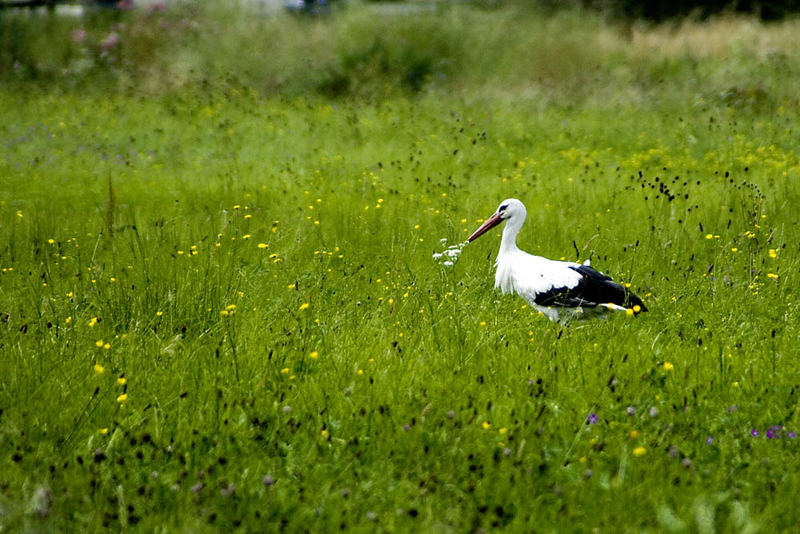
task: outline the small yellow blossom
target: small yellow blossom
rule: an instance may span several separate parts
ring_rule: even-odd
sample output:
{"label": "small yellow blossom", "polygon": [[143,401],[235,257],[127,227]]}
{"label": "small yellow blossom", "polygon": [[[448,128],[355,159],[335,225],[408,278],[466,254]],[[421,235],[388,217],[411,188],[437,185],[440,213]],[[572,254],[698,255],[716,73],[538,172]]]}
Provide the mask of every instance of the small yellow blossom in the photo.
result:
{"label": "small yellow blossom", "polygon": [[117,397],[117,402],[119,403],[123,403],[127,401],[128,399],[128,395],[127,393],[123,393]]}
{"label": "small yellow blossom", "polygon": [[637,304],[638,305],[634,305],[632,309],[633,309],[634,313],[639,313],[641,310],[641,306]]}
{"label": "small yellow blossom", "polygon": [[96,363],[93,367],[94,372],[97,374],[103,374],[105,370],[104,366],[98,363]]}
{"label": "small yellow blossom", "polygon": [[70,324],[72,322],[72,318],[73,317],[69,316],[65,318],[65,322],[66,324]]}
{"label": "small yellow blossom", "polygon": [[121,377],[117,378],[117,382],[119,385],[124,386],[127,382],[127,378],[123,376],[119,376]]}
{"label": "small yellow blossom", "polygon": [[482,428],[485,430],[489,430],[491,428],[491,424],[487,421],[484,421],[482,424]]}
{"label": "small yellow blossom", "polygon": [[630,431],[629,436],[630,439],[635,440],[639,438],[640,434],[641,433],[637,430],[635,429]]}
{"label": "small yellow blossom", "polygon": [[242,236],[242,239],[245,240],[252,238],[250,234],[246,234]]}
{"label": "small yellow blossom", "polygon": [[705,239],[710,240],[714,238],[713,234],[708,233],[710,234],[706,234]]}
{"label": "small yellow blossom", "polygon": [[226,305],[226,310],[231,311],[235,310],[236,309],[236,305],[235,304],[231,304],[227,306]]}
{"label": "small yellow blossom", "polygon": [[508,428],[502,427],[498,430],[499,434],[503,435],[507,433],[507,429]]}
{"label": "small yellow blossom", "polygon": [[107,343],[104,344],[103,347],[104,350],[109,350],[111,348],[111,344],[107,342]]}
{"label": "small yellow blossom", "polygon": [[265,243],[260,243],[256,246],[260,249],[263,249],[268,248],[269,245]]}
{"label": "small yellow blossom", "polygon": [[666,371],[671,371],[674,369],[674,365],[670,362],[667,361],[663,363],[663,369]]}
{"label": "small yellow blossom", "polygon": [[93,317],[88,323],[89,327],[94,327],[97,323],[99,319],[97,318],[99,317]]}
{"label": "small yellow blossom", "polygon": [[54,244],[55,242],[55,240],[51,238],[46,241],[50,244]]}
{"label": "small yellow blossom", "polygon": [[780,277],[777,274],[773,273],[767,273],[767,277],[774,280],[776,280]]}
{"label": "small yellow blossom", "polygon": [[309,358],[313,359],[317,359],[319,358],[319,354],[317,350],[313,351],[309,354]]}
{"label": "small yellow blossom", "polygon": [[487,325],[486,321],[481,321],[478,325],[482,327]]}
{"label": "small yellow blossom", "polygon": [[636,457],[640,457],[645,455],[647,451],[644,447],[640,446],[633,449],[633,455]]}
{"label": "small yellow blossom", "polygon": [[326,429],[322,429],[321,432],[322,437],[327,437],[328,435],[328,430]]}
{"label": "small yellow blossom", "polygon": [[735,252],[734,253],[738,252],[738,248],[736,247],[732,247],[731,250],[731,252]]}
{"label": "small yellow blossom", "polygon": [[739,382],[737,381],[735,381],[731,383],[732,387],[737,388],[739,387]]}
{"label": "small yellow blossom", "polygon": [[296,284],[294,283],[290,284],[288,284],[287,288],[291,290],[297,289],[296,288]]}
{"label": "small yellow blossom", "polygon": [[104,342],[101,338],[99,341],[98,339],[95,343],[98,348],[103,347],[104,343]]}
{"label": "small yellow blossom", "polygon": [[109,431],[109,429],[107,428],[103,428],[99,430],[99,433],[102,435],[107,435]]}
{"label": "small yellow blossom", "polygon": [[299,308],[299,311],[303,311],[308,309],[310,306],[310,304],[308,303],[302,303]]}
{"label": "small yellow blossom", "polygon": [[228,310],[221,310],[220,312],[220,316],[223,317],[228,317],[230,314]]}
{"label": "small yellow blossom", "polygon": [[163,314],[163,312],[161,311],[157,311],[156,314],[157,317],[161,317]]}
{"label": "small yellow blossom", "polygon": [[284,368],[280,370],[281,374],[288,374],[289,372],[289,368]]}
{"label": "small yellow blossom", "polygon": [[769,253],[770,258],[774,258],[773,259],[777,257],[777,251],[774,249],[769,249],[768,253]]}
{"label": "small yellow blossom", "polygon": [[360,368],[357,372],[357,376],[358,375],[360,376],[364,374],[363,370],[361,369]]}
{"label": "small yellow blossom", "polygon": [[627,309],[626,310],[626,315],[629,316],[634,316],[634,310],[630,308],[629,308]]}

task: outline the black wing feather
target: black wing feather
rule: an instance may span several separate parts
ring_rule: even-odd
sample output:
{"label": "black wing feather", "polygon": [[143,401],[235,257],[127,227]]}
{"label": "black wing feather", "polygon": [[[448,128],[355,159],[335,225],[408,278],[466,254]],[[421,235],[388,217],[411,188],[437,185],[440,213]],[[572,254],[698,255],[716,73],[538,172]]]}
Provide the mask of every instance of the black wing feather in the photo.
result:
{"label": "black wing feather", "polygon": [[638,305],[643,312],[647,310],[640,298],[635,295],[622,285],[616,283],[608,276],[586,265],[568,266],[583,276],[577,285],[573,288],[563,287],[553,288],[546,292],[537,294],[534,303],[545,306],[578,307],[595,307],[600,304],[611,303],[628,308]]}

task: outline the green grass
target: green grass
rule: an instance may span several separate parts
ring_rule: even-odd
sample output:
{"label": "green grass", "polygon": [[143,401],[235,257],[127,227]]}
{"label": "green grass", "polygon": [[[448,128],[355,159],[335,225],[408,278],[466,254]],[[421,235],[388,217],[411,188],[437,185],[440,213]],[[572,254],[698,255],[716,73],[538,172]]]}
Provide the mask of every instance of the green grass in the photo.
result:
{"label": "green grass", "polygon": [[[798,280],[798,139],[793,82],[746,50],[730,61],[698,54],[688,61],[639,60],[667,80],[650,86],[598,79],[578,91],[568,90],[574,79],[527,93],[462,77],[455,92],[431,82],[415,94],[405,89],[336,98],[277,94],[256,84],[216,80],[208,84],[99,94],[59,82],[53,92],[30,80],[0,93],[0,354],[0,531],[271,531],[490,531],[768,531],[792,529],[800,519],[794,501],[800,488],[797,396]],[[453,269],[436,264],[431,255],[464,238],[508,196],[525,201],[529,212],[519,246],[550,258],[583,259],[634,289],[652,311],[562,327],[532,312],[519,297],[501,296],[493,290],[493,260],[499,240],[495,230],[466,248]],[[768,73],[763,91],[718,92],[757,67]],[[617,52],[592,58],[612,72]],[[507,17],[507,12],[467,13],[464,17]],[[780,424],[780,438],[767,440],[766,430]]]}

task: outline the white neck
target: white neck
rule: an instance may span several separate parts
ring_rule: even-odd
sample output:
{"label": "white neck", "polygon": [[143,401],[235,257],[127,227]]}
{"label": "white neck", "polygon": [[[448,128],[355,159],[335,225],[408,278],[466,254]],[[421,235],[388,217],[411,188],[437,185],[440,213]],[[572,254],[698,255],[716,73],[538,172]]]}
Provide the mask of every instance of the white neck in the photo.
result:
{"label": "white neck", "polygon": [[498,256],[517,250],[516,239],[517,236],[525,219],[524,214],[522,217],[516,216],[507,220],[503,233],[499,252]]}

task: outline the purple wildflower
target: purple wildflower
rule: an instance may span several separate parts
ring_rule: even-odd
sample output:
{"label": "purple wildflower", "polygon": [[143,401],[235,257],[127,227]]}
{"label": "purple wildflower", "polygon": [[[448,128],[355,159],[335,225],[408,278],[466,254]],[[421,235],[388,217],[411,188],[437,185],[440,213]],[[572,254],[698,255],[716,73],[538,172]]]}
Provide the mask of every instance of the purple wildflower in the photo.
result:
{"label": "purple wildflower", "polygon": [[751,429],[750,434],[753,437],[758,437],[760,434],[760,432],[756,429]]}
{"label": "purple wildflower", "polygon": [[592,413],[587,416],[586,421],[587,424],[597,424],[598,422],[598,417],[596,413]]}
{"label": "purple wildflower", "polygon": [[87,32],[82,29],[74,29],[71,33],[71,40],[76,43],[80,43],[84,41],[87,36]]}
{"label": "purple wildflower", "polygon": [[766,432],[766,439],[776,439],[781,437],[781,431],[782,427],[778,425],[773,425],[768,428]]}
{"label": "purple wildflower", "polygon": [[706,445],[712,445],[714,441],[714,437],[709,435],[705,441]]}
{"label": "purple wildflower", "polygon": [[790,431],[786,433],[786,437],[790,439],[794,439],[797,438],[797,432],[793,431]]}
{"label": "purple wildflower", "polygon": [[120,43],[120,35],[116,32],[111,32],[106,38],[101,41],[100,45],[103,52],[107,52],[116,46]]}

